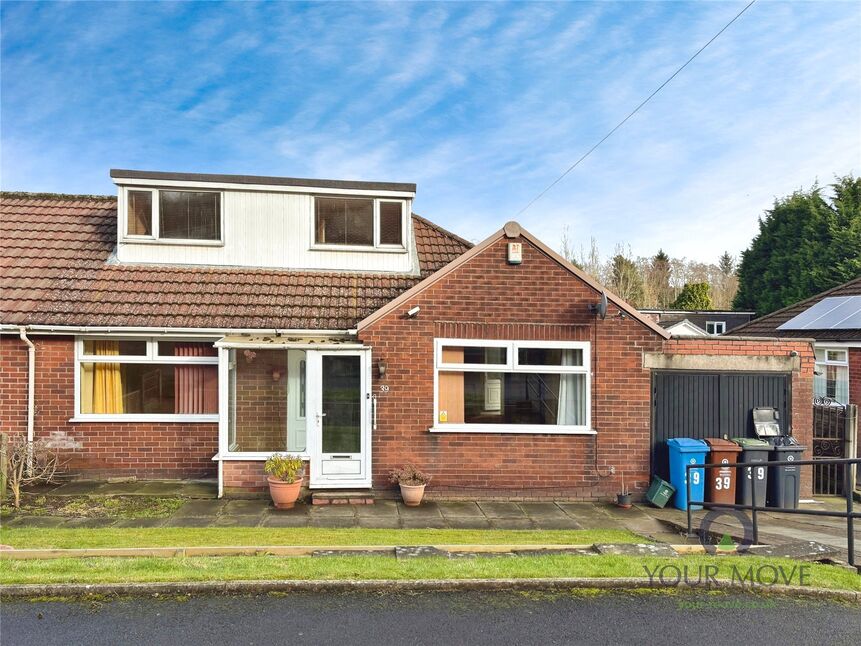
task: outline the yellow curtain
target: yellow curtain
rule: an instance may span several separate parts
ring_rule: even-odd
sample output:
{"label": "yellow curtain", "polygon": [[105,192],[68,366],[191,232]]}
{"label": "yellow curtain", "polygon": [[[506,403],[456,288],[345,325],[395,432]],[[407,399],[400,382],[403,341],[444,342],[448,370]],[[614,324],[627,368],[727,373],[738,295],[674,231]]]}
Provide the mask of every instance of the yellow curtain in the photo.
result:
{"label": "yellow curtain", "polygon": [[[120,363],[95,363],[92,404],[92,412],[96,414],[120,414],[124,412],[121,367]],[[99,356],[119,355],[119,341],[94,341],[95,354]]]}

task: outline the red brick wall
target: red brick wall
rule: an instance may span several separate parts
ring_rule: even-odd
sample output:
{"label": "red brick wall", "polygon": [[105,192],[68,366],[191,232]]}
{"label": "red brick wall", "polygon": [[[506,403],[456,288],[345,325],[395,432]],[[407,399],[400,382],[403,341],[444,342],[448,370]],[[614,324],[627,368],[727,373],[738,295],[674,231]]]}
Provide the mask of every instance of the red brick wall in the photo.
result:
{"label": "red brick wall", "polygon": [[[695,355],[746,356],[767,356],[788,357],[791,352],[798,352],[800,364],[799,370],[792,372],[791,383],[791,413],[792,434],[800,443],[811,449],[804,453],[804,459],[812,459],[812,416],[814,355],[812,345],[808,342],[786,339],[745,339],[726,337],[728,338],[699,338],[673,339],[664,343],[665,354]],[[812,494],[812,468],[802,468],[801,491],[802,498],[810,498]]]}
{"label": "red brick wall", "polygon": [[[522,265],[507,265],[505,240],[500,240],[419,294],[415,299],[362,330],[359,338],[373,348],[374,362],[385,361],[388,369],[384,379],[374,376],[374,389],[378,397],[378,424],[373,441],[374,487],[388,487],[387,471],[410,460],[434,476],[429,494],[529,499],[561,497],[588,499],[611,495],[619,489],[618,475],[607,477],[610,465],[625,473],[626,485],[641,492],[649,483],[650,373],[642,367],[642,352],[661,350],[662,338],[629,316],[623,319],[612,305],[605,321],[598,321],[588,308],[600,295],[524,240]],[[592,422],[599,435],[428,433],[434,423],[433,396],[433,343],[435,337],[506,339],[584,340],[592,342]],[[404,312],[417,304],[422,308],[417,318],[405,319]],[[381,383],[389,386],[388,392],[379,392]]]}
{"label": "red brick wall", "polygon": [[[216,472],[216,464],[210,459],[217,451],[217,424],[149,423],[88,423],[68,422],[74,413],[74,346],[72,337],[31,337],[36,346],[35,434],[37,438],[47,438],[63,455],[70,473],[85,477],[97,478],[126,475],[148,478],[212,477]],[[27,404],[27,349],[23,342],[12,336],[2,335],[0,342],[0,430],[9,433],[25,433]]]}
{"label": "red brick wall", "polygon": [[850,403],[861,406],[861,348],[850,348],[848,352],[849,366],[849,399]]}
{"label": "red brick wall", "polygon": [[[287,441],[287,353],[283,350],[258,350],[247,356],[242,350],[236,353],[237,376],[236,381],[236,414],[237,434],[241,452],[285,451]],[[273,379],[273,372],[278,372],[278,379]]]}

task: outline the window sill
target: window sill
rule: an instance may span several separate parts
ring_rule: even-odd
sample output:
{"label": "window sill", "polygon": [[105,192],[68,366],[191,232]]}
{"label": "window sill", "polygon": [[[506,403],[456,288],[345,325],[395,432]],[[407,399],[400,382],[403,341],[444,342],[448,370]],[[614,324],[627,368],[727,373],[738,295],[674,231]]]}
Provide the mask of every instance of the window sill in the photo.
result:
{"label": "window sill", "polygon": [[401,254],[407,253],[407,249],[401,246],[381,247],[354,245],[341,245],[313,244],[310,248],[311,251],[342,252],[355,252]]}
{"label": "window sill", "polygon": [[80,415],[73,417],[68,420],[71,423],[131,423],[144,422],[167,423],[211,423],[215,424],[219,422],[219,418],[218,414],[208,415],[168,415],[146,414],[129,414],[125,415]]}
{"label": "window sill", "polygon": [[198,240],[194,239],[136,238],[125,237],[119,242],[122,244],[160,245],[175,246],[189,246],[212,247],[221,247],[225,246],[224,240]]}
{"label": "window sill", "polygon": [[558,435],[596,435],[597,431],[587,428],[573,427],[530,425],[480,425],[458,424],[447,424],[428,428],[430,433],[475,433],[498,434],[530,434],[537,435],[541,434]]}

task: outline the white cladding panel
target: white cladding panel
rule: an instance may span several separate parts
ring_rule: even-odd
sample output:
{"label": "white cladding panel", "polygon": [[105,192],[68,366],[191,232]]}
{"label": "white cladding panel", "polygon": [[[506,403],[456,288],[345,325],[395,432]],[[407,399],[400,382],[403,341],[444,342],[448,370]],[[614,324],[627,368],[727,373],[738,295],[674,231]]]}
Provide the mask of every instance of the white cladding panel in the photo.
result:
{"label": "white cladding panel", "polygon": [[[120,262],[139,263],[260,267],[302,269],[348,270],[411,273],[419,273],[412,229],[412,218],[407,217],[406,252],[312,249],[313,215],[313,196],[305,194],[231,190],[223,192],[223,244],[192,245],[151,242],[140,243],[122,242],[118,244],[117,257]],[[411,214],[411,201],[407,199],[406,212]]]}

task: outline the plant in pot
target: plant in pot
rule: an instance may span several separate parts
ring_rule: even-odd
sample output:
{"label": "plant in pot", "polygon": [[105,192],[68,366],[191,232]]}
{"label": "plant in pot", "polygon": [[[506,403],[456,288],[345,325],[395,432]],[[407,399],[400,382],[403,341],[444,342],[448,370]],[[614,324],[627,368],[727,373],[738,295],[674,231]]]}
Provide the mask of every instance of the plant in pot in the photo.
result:
{"label": "plant in pot", "polygon": [[617,495],[617,501],[616,503],[620,508],[627,509],[632,507],[630,492],[626,486],[624,480],[624,476],[620,474],[621,482],[621,491]]}
{"label": "plant in pot", "polygon": [[269,474],[267,479],[272,500],[275,507],[279,509],[288,509],[293,508],[299,496],[303,480],[303,461],[296,455],[274,453],[265,463],[264,468],[265,473]]}
{"label": "plant in pot", "polygon": [[419,470],[412,463],[408,463],[399,469],[395,469],[390,472],[390,481],[399,485],[404,504],[408,506],[419,506],[423,498],[425,487],[430,482],[431,477]]}

